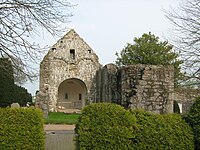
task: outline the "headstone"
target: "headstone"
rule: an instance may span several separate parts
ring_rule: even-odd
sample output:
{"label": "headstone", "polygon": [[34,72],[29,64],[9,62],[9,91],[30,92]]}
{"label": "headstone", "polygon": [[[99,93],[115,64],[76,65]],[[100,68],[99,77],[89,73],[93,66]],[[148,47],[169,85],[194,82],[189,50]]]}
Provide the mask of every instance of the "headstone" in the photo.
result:
{"label": "headstone", "polygon": [[19,103],[12,103],[11,106],[11,108],[20,108],[20,107]]}

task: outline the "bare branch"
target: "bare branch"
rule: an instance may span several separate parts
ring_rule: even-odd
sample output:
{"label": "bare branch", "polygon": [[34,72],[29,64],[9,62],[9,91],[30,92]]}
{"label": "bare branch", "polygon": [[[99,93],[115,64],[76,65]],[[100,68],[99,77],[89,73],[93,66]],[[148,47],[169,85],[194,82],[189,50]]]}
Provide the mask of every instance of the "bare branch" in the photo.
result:
{"label": "bare branch", "polygon": [[68,23],[69,19],[72,15],[69,10],[73,7],[68,1],[64,0],[0,0],[0,57],[8,57],[11,59],[13,64],[16,71],[21,73],[28,78],[32,80],[33,73],[36,70],[30,67],[30,62],[35,63],[39,59],[41,55],[45,51],[39,45],[31,41],[30,35],[40,35],[37,28],[43,28],[53,36],[57,35],[66,29],[61,27],[61,23]]}
{"label": "bare branch", "polygon": [[187,73],[188,74],[188,78],[186,79],[195,79],[195,83],[197,81],[200,86],[200,1],[198,0],[186,0],[186,2],[179,6],[178,10],[172,9],[169,11],[165,11],[166,15],[166,16],[171,23],[175,26],[174,35],[174,40],[173,40],[175,44],[177,49],[181,52],[181,57],[185,62],[183,67]]}

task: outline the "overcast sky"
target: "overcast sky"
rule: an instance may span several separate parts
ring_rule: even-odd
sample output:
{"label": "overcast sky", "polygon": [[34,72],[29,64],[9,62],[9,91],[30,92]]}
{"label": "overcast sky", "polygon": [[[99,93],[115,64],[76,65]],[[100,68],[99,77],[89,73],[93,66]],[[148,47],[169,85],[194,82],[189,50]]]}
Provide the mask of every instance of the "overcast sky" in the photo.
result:
{"label": "overcast sky", "polygon": [[[143,33],[151,32],[157,36],[162,40],[166,40],[170,38],[170,34],[173,27],[169,22],[165,16],[164,9],[169,11],[170,7],[177,8],[182,0],[70,0],[70,2],[78,5],[71,9],[73,15],[70,19],[70,23],[65,25],[69,28],[73,28],[91,47],[96,53],[99,57],[100,63],[104,65],[108,63],[113,63],[116,59],[115,53],[121,51],[127,44],[133,42],[134,37],[141,37]],[[46,45],[51,46],[56,43],[59,37],[54,38],[47,36],[45,33],[38,42],[43,46]],[[32,95],[35,95],[35,91],[39,89],[38,84],[38,80],[34,83],[28,83],[24,85]]]}

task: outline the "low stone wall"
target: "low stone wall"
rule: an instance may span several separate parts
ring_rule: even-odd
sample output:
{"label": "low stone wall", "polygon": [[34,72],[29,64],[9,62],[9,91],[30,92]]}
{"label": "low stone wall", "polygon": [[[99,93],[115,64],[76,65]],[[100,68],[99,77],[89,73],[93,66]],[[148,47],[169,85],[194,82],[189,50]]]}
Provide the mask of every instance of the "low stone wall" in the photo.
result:
{"label": "low stone wall", "polygon": [[189,111],[196,98],[200,96],[200,89],[175,89],[174,94],[174,102],[175,100],[178,104],[179,105],[180,113],[185,114],[189,113]]}

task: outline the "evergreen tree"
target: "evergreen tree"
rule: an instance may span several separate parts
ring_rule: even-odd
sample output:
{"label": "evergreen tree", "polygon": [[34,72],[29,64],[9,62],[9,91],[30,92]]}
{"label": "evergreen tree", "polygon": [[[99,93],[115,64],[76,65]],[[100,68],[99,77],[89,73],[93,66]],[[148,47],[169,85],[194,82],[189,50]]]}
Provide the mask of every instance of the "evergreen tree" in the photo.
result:
{"label": "evergreen tree", "polygon": [[12,104],[14,97],[14,84],[13,71],[11,61],[10,62],[8,58],[0,58],[0,107],[3,107],[10,106],[10,104]]}
{"label": "evergreen tree", "polygon": [[26,106],[27,102],[32,102],[32,98],[31,94],[27,92],[27,90],[23,87],[19,86],[15,84],[14,86],[15,100],[13,100],[21,105],[19,106]]}
{"label": "evergreen tree", "polygon": [[159,37],[157,37],[149,32],[149,34],[144,34],[139,38],[135,38],[133,44],[128,43],[126,47],[119,53],[121,54],[116,53],[117,57],[116,63],[119,67],[120,66],[135,64],[140,64],[159,65],[173,65],[175,70],[175,85],[178,85],[178,81],[183,77],[183,75],[180,70],[181,70],[180,66],[183,62],[180,60],[178,60],[178,54],[172,51],[173,46],[168,43],[167,41],[161,42],[159,41]]}
{"label": "evergreen tree", "polygon": [[22,87],[15,84],[14,85],[14,80],[13,69],[11,61],[7,58],[0,58],[0,107],[5,107],[9,106],[13,103],[18,103],[22,106],[26,106],[27,102],[31,102],[32,100],[31,94],[28,93],[26,89]]}

